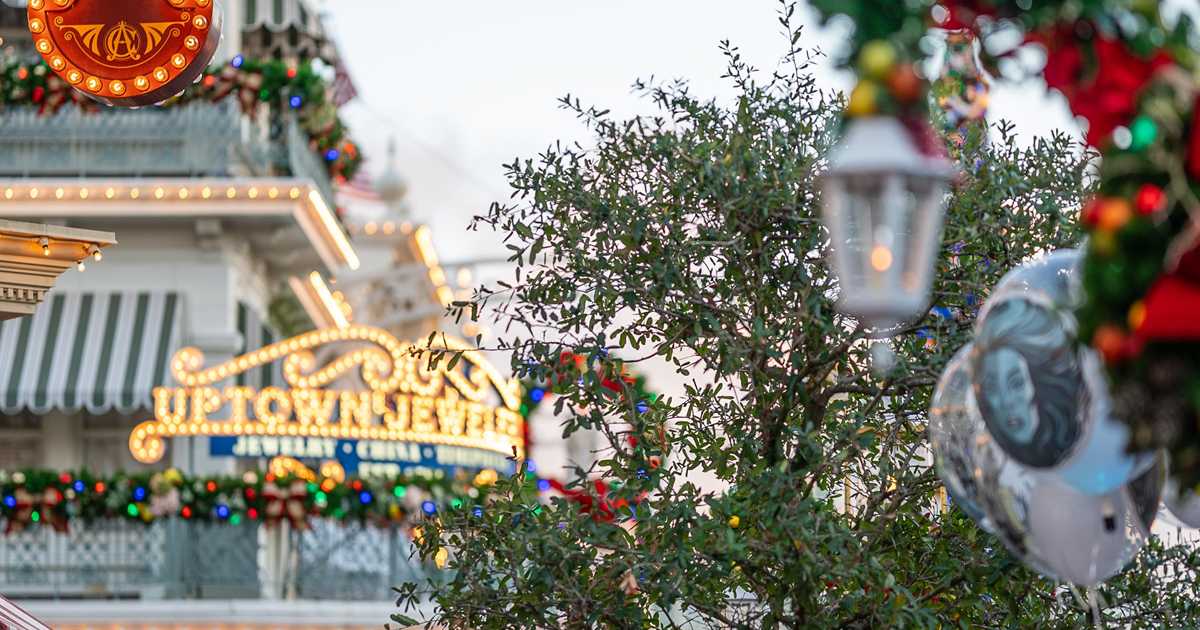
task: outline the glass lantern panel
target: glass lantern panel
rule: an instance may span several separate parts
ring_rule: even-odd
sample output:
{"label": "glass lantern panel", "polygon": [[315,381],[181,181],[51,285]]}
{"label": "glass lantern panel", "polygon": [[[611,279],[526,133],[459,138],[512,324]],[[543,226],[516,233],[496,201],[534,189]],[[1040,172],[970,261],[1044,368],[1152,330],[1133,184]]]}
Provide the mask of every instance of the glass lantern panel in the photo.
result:
{"label": "glass lantern panel", "polygon": [[911,228],[902,280],[905,290],[915,294],[923,295],[929,291],[934,269],[934,257],[940,244],[945,187],[941,182],[923,178],[910,178],[908,184],[908,194],[910,206]]}

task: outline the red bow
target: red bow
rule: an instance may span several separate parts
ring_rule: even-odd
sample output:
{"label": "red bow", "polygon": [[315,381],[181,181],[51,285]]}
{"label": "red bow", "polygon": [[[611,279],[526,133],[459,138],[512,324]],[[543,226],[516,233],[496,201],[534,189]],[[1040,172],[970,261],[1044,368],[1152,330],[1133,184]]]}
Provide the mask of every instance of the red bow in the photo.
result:
{"label": "red bow", "polygon": [[69,529],[66,517],[58,513],[56,509],[63,499],[61,492],[55,488],[48,488],[37,496],[30,494],[25,488],[18,488],[13,495],[16,502],[14,515],[8,520],[5,533],[11,533],[23,531],[32,522],[35,510],[41,519],[48,523],[59,533],[67,533]]}
{"label": "red bow", "polygon": [[[1154,282],[1143,301],[1145,308],[1145,317],[1133,333],[1133,339],[1138,346],[1155,341],[1200,340],[1200,317],[1195,316],[1200,312],[1200,241],[1193,241],[1191,248],[1183,251],[1176,261],[1168,261],[1168,270]],[[1186,233],[1179,238],[1197,238]]]}
{"label": "red bow", "polygon": [[1046,46],[1048,55],[1044,76],[1048,87],[1061,91],[1068,100],[1073,113],[1088,120],[1089,126],[1086,140],[1090,146],[1100,147],[1116,127],[1128,124],[1134,116],[1141,90],[1152,80],[1159,69],[1172,64],[1172,57],[1161,49],[1146,60],[1134,53],[1121,41],[1101,35],[1090,40],[1096,66],[1091,73],[1085,73],[1084,52],[1074,33],[1075,24],[1030,34],[1026,39]]}
{"label": "red bow", "polygon": [[296,480],[291,483],[286,490],[279,488],[275,483],[271,482],[264,484],[262,494],[265,501],[265,519],[268,525],[275,525],[286,518],[294,529],[303,530],[308,528],[305,500],[307,496],[307,484],[301,480]]}

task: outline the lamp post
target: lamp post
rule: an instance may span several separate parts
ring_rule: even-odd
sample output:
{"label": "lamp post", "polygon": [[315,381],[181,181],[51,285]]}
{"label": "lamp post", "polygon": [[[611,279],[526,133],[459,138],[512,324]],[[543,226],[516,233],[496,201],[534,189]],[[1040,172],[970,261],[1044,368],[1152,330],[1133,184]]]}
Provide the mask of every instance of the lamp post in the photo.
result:
{"label": "lamp post", "polygon": [[[939,244],[947,189],[956,171],[946,158],[921,152],[910,130],[895,117],[873,116],[852,119],[833,153],[823,183],[823,220],[830,233],[831,263],[841,286],[837,310],[853,317],[880,336],[887,336],[888,330],[922,314],[927,308],[936,252]],[[878,341],[871,351],[876,372],[887,372],[894,360],[889,345]]]}

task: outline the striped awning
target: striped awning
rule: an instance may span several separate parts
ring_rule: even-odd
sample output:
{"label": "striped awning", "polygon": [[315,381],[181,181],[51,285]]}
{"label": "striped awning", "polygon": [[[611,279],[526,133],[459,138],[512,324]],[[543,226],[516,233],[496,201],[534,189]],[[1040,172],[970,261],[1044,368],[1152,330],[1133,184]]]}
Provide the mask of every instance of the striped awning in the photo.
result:
{"label": "striped awning", "polygon": [[4,630],[52,630],[47,625],[31,615],[23,609],[0,595],[0,627]]}
{"label": "striped awning", "polygon": [[115,410],[125,413],[151,408],[151,389],[169,381],[168,361],[180,345],[180,296],[173,292],[53,293],[33,315],[0,323],[0,412],[15,413],[25,409],[40,414],[56,409],[72,412],[84,409],[96,415]]}

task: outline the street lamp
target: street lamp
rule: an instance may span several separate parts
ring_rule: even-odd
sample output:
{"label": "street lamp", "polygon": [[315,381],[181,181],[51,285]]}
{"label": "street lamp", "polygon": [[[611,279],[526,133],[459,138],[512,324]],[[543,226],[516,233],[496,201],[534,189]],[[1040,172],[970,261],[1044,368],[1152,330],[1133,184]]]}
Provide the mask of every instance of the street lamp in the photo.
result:
{"label": "street lamp", "polygon": [[[823,219],[831,238],[831,261],[840,285],[838,311],[853,317],[878,334],[923,314],[927,308],[936,252],[940,241],[946,190],[956,171],[946,158],[921,152],[911,131],[895,117],[873,116],[850,120],[844,136],[833,150],[823,185]],[[891,347],[877,342],[872,352],[876,370],[885,371],[891,367]]]}

